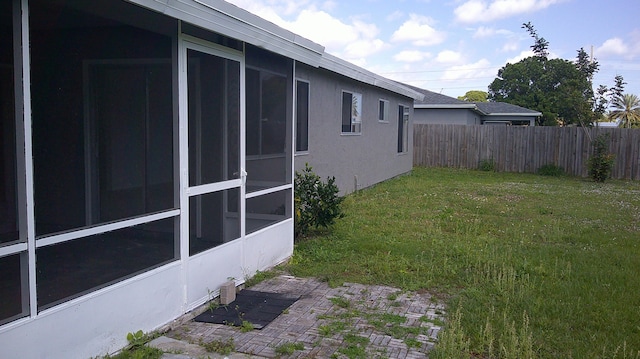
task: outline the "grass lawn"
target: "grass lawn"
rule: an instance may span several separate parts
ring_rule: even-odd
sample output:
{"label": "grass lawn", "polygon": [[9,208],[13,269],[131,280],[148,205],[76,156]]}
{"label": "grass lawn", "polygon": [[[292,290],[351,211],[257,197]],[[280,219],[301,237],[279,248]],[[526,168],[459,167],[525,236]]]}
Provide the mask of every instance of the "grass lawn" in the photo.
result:
{"label": "grass lawn", "polygon": [[413,173],[348,196],[343,205],[346,216],[338,221],[331,232],[319,233],[298,242],[287,269],[295,275],[319,277],[337,285],[346,282],[392,285],[408,290],[425,290],[436,294],[448,304],[448,324],[430,358],[640,358],[640,182],[609,181],[601,185],[585,179],[447,169],[414,168]]}

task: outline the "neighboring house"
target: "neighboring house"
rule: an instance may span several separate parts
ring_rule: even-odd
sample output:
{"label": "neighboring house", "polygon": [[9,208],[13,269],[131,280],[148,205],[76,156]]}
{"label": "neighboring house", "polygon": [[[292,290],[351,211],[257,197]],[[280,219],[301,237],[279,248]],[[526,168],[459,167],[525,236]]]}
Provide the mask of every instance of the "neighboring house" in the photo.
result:
{"label": "neighboring house", "polygon": [[542,113],[508,103],[500,102],[479,102],[475,103],[477,110],[482,116],[481,124],[502,124],[526,126],[535,126],[536,122],[536,119],[543,115]]}
{"label": "neighboring house", "polygon": [[324,48],[221,0],[12,0],[0,2],[0,193],[0,356],[8,358],[86,358],[110,353],[126,344],[127,332],[153,330],[206,302],[230,278],[239,285],[256,272],[286,260],[293,252],[293,172],[308,162],[322,175],[336,175],[344,194],[411,170],[412,106],[422,95],[324,53]]}
{"label": "neighboring house", "polygon": [[501,102],[478,102],[474,103],[460,100],[417,87],[408,86],[424,95],[424,100],[417,100],[414,104],[414,124],[451,124],[474,125],[487,125],[491,124],[514,125],[535,126],[536,119],[542,115],[541,113],[518,106]]}

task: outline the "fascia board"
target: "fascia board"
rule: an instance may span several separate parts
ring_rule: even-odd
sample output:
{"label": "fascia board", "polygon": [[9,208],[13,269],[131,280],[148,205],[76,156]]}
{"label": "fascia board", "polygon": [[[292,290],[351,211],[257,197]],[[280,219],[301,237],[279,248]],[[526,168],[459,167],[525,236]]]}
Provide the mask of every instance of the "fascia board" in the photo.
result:
{"label": "fascia board", "polygon": [[507,116],[512,117],[531,117],[540,116],[543,114],[538,112],[535,112],[531,113],[488,113],[484,115],[486,116],[501,117]]}
{"label": "fascia board", "polygon": [[218,0],[128,0],[128,1],[186,22],[257,46],[318,68],[321,57],[324,52],[324,47],[278,26],[227,2]]}
{"label": "fascia board", "polygon": [[319,67],[367,84],[382,88],[411,98],[414,100],[422,100],[425,96],[418,92],[408,88],[388,79],[364,69],[330,54],[324,53]]}
{"label": "fascia board", "polygon": [[415,103],[414,108],[419,109],[472,109],[472,110],[476,109],[475,105],[473,104],[468,105],[466,104],[416,104]]}

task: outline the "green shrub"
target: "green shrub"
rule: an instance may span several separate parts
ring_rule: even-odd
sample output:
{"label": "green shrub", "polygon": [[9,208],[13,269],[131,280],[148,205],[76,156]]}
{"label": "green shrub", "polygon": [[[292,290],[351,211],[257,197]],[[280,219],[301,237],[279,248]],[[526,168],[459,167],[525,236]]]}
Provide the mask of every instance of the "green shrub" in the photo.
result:
{"label": "green shrub", "polygon": [[597,136],[593,142],[593,154],[588,161],[589,175],[595,182],[603,182],[610,176],[615,160],[615,155],[608,152],[608,141],[611,134],[602,134]]}
{"label": "green shrub", "polygon": [[296,237],[306,234],[312,227],[317,228],[322,227],[327,228],[335,222],[335,219],[343,216],[341,205],[343,198],[338,196],[339,190],[335,182],[335,177],[327,177],[327,181],[323,182],[318,175],[314,173],[309,165],[305,163],[305,169],[301,172],[296,171],[294,184],[295,196],[295,231]]}
{"label": "green shrub", "polygon": [[480,160],[478,169],[482,171],[493,172],[497,171],[496,170],[496,163],[494,159],[490,158],[491,159],[486,159]]}
{"label": "green shrub", "polygon": [[557,177],[562,176],[566,173],[565,172],[563,168],[554,164],[547,164],[540,167],[537,172],[539,175],[548,176],[553,176]]}

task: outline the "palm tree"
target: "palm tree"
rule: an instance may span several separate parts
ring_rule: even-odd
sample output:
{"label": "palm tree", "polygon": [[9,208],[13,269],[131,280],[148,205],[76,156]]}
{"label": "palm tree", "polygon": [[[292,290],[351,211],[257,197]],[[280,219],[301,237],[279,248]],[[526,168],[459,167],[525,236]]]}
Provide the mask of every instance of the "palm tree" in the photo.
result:
{"label": "palm tree", "polygon": [[631,94],[625,94],[620,97],[615,98],[612,103],[613,110],[610,111],[609,116],[609,120],[619,120],[619,127],[626,128],[640,128],[640,99],[638,96]]}

